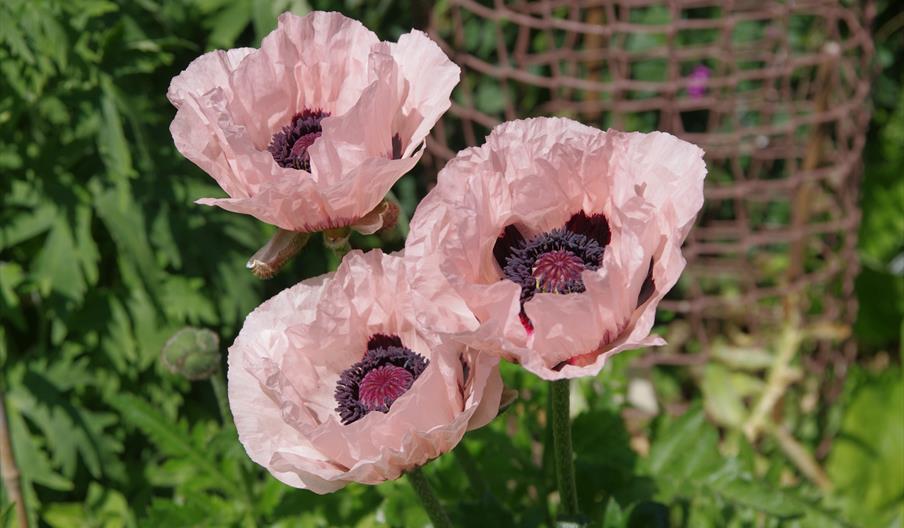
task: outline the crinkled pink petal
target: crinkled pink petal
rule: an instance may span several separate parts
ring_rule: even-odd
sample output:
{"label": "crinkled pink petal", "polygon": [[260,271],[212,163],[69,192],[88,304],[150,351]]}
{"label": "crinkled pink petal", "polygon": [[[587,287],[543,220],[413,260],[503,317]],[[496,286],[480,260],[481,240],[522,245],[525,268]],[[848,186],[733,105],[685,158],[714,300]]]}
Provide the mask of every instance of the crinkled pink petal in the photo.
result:
{"label": "crinkled pink petal", "polygon": [[[540,118],[506,123],[493,130],[482,147],[463,150],[439,173],[437,185],[421,203],[414,216],[404,254],[418,291],[417,302],[430,304],[433,297],[448,289],[458,293],[479,322],[477,328],[455,333],[455,339],[517,362],[547,380],[597,374],[608,356],[624,349],[661,343],[662,339],[649,336],[657,304],[677,280],[685,263],[679,249],[702,203],[702,184],[705,173],[701,149],[666,134],[627,134],[613,131],[603,132],[563,118]],[[581,273],[585,292],[565,294],[537,293],[521,307],[519,285],[505,278],[492,250],[506,228],[514,226],[525,240],[564,226],[571,217],[579,213],[605,216],[610,233],[599,270]]]}
{"label": "crinkled pink petal", "polygon": [[[469,428],[482,426],[497,414],[502,387],[496,356],[482,354],[424,329],[418,319],[431,309],[415,309],[401,257],[374,252],[350,252],[337,272],[293,286],[260,306],[249,317],[229,353],[229,395],[240,438],[250,457],[285,483],[320,493],[332,492],[350,482],[375,483],[390,479],[453,448]],[[409,389],[391,404],[388,414],[375,411],[346,426],[339,421],[334,393],[340,374],[363,357],[369,339],[376,334],[397,335],[407,347],[430,360],[428,366]],[[458,325],[447,320],[449,330],[462,331],[472,324],[463,317]],[[467,380],[462,362],[469,364]]]}
{"label": "crinkled pink petal", "polygon": [[613,195],[617,203],[621,204],[635,196],[639,196],[662,214],[673,214],[674,225],[681,233],[681,240],[685,238],[703,204],[703,185],[706,172],[702,149],[692,144],[679,140],[670,134],[659,132],[647,133],[628,133],[609,131],[608,134],[613,147],[612,168]]}
{"label": "crinkled pink petal", "polygon": [[[280,16],[277,29],[262,40],[261,48],[213,52],[198,59],[172,82],[169,95],[178,112],[170,128],[179,151],[216,179],[229,198],[205,198],[197,202],[249,215],[287,230],[308,232],[356,224],[379,204],[394,183],[415,165],[423,153],[423,139],[449,104],[450,92],[458,80],[459,69],[420,31],[403,35],[397,43],[380,43],[376,36],[358,22],[336,13],[313,12],[301,18],[289,13]],[[316,109],[330,114],[321,121],[322,132],[308,149],[311,171],[280,167],[267,149],[274,135],[291,123],[294,115]]]}
{"label": "crinkled pink petal", "polygon": [[217,112],[213,107],[217,105],[211,99],[222,102],[224,90],[229,90],[230,76],[244,58],[255,50],[251,48],[239,48],[227,51],[219,50],[207,53],[196,59],[179,75],[172,80],[167,95],[170,100],[179,110],[170,128],[176,146],[178,150],[217,180],[218,184],[230,195],[246,196],[250,189],[245,182],[236,176],[229,160],[234,157],[232,150],[223,137],[224,131],[219,129]]}
{"label": "crinkled pink petal", "polygon": [[[414,30],[399,37],[398,43],[384,42],[378,45],[372,58],[375,62],[373,69],[382,79],[393,81],[395,90],[401,103],[401,110],[395,117],[394,127],[400,135],[403,143],[403,157],[411,156],[415,150],[419,149],[430,130],[442,114],[447,111],[451,104],[450,96],[452,90],[459,80],[460,70],[424,32]],[[385,67],[378,64],[393,64],[399,73],[391,77],[386,76]]]}
{"label": "crinkled pink petal", "polygon": [[303,18],[287,12],[279,16],[277,28],[262,40],[260,49],[251,55],[233,75],[234,90],[232,107],[241,115],[248,118],[240,123],[247,128],[250,139],[260,149],[266,149],[274,132],[286,125],[294,115],[306,109],[322,110],[334,115],[343,113],[352,107],[369,84],[367,64],[372,48],[380,42],[376,35],[357,21],[337,13],[313,12]]}

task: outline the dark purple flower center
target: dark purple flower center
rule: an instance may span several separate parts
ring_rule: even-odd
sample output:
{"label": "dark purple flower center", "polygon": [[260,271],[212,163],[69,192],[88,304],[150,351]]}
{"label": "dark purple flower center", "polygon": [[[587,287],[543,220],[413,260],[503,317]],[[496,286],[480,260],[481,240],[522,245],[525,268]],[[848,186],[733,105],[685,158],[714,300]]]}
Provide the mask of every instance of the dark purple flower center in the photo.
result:
{"label": "dark purple flower center", "polygon": [[426,358],[403,346],[399,337],[377,334],[370,338],[367,350],[362,360],[342,372],[335,391],[335,397],[338,404],[336,408],[344,425],[350,424],[362,418],[371,411],[388,412],[391,405],[408,390],[430,362]]}
{"label": "dark purple flower center", "polygon": [[502,271],[503,277],[520,285],[522,310],[518,315],[527,332],[534,330],[532,323],[523,310],[523,305],[537,293],[578,293],[586,290],[580,275],[585,270],[597,270],[601,266],[603,253],[611,238],[608,222],[603,214],[588,215],[582,211],[574,215],[561,227],[526,240],[514,224],[506,226],[494,245],[493,254]]}
{"label": "dark purple flower center", "polygon": [[581,258],[567,249],[549,251],[541,255],[535,260],[531,275],[536,279],[538,291],[547,292],[557,292],[570,282],[580,280],[581,274],[587,267]]}
{"label": "dark purple flower center", "polygon": [[525,303],[537,293],[555,293],[562,294],[583,292],[585,288],[580,274],[585,270],[598,270],[602,262],[603,249],[597,240],[561,227],[539,235],[529,240],[523,241],[513,247],[503,268],[503,276],[521,286],[521,302]]}
{"label": "dark purple flower center", "polygon": [[413,374],[404,368],[388,364],[369,371],[359,383],[359,401],[367,411],[379,410],[386,412],[384,408],[388,410],[389,405],[409,389],[414,380]]}
{"label": "dark purple flower center", "polygon": [[[506,226],[493,246],[493,254],[502,271],[503,278],[521,285],[521,306],[520,319],[527,332],[533,332],[533,326],[523,309],[523,305],[537,293],[556,293],[560,294],[577,293],[586,291],[580,274],[585,270],[597,270],[602,264],[603,253],[612,238],[608,222],[603,214],[588,215],[582,211],[572,216],[563,227],[546,232],[526,240],[515,225]],[[653,274],[654,261],[650,259],[648,272],[638,294],[637,308],[647,302],[657,292]]]}
{"label": "dark purple flower center", "polygon": [[321,121],[331,114],[320,110],[304,110],[293,117],[291,123],[272,136],[268,150],[272,155],[275,161],[282,167],[310,171],[310,157],[308,150],[322,133]]}

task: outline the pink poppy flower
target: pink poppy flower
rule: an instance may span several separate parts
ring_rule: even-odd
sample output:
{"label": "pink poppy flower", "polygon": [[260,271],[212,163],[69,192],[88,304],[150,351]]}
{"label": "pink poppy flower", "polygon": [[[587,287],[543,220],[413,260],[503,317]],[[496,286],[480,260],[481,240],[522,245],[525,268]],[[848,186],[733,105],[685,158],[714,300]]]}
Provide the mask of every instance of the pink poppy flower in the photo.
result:
{"label": "pink poppy flower", "polygon": [[450,94],[459,77],[459,68],[424,34],[415,30],[400,37],[397,43],[382,42],[360,23],[336,13],[314,12],[300,18],[288,12],[280,16],[277,29],[263,39],[260,49],[243,48],[210,52],[196,59],[171,82],[167,96],[178,110],[170,128],[178,151],[211,175],[230,197],[201,199],[197,202],[249,215],[289,231],[310,232],[353,225],[364,232],[375,232],[383,223],[365,216],[376,208],[394,183],[415,165],[422,154],[425,136],[450,104]]}
{"label": "pink poppy flower", "polygon": [[664,344],[663,339],[650,335],[657,304],[677,280],[686,263],[679,250],[702,204],[705,169],[701,149],[667,134],[605,132],[562,118],[539,118],[505,123],[494,129],[483,146],[462,151],[439,173],[437,185],[417,207],[404,255],[416,276],[413,285],[423,306],[429,306],[448,288],[459,294],[476,318],[471,329],[456,336],[471,346],[500,353],[543,378],[552,380],[598,374],[608,356],[627,349]]}
{"label": "pink poppy flower", "polygon": [[[401,257],[372,252],[349,252],[337,272],[308,280],[280,293],[251,312],[229,353],[229,399],[241,442],[251,458],[286,484],[320,493],[332,492],[351,482],[374,484],[399,477],[404,472],[454,448],[467,430],[483,426],[498,414],[502,389],[497,358],[426,332],[421,322],[437,316],[427,307],[415,312]],[[457,302],[449,291],[439,302]],[[448,329],[455,329],[457,324],[447,319]]]}

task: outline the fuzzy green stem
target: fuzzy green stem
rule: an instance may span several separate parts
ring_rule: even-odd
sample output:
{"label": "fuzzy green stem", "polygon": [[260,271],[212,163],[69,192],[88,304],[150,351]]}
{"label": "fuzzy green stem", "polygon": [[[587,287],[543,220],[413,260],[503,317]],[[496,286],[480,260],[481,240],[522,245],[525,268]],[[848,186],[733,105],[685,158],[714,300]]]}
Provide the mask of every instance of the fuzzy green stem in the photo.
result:
{"label": "fuzzy green stem", "polygon": [[268,279],[275,275],[282,266],[306,245],[310,238],[310,233],[301,233],[278,229],[270,240],[247,261],[246,266],[256,276],[263,279]]}
{"label": "fuzzy green stem", "polygon": [[455,458],[465,473],[472,491],[479,495],[492,496],[490,489],[480,472],[477,462],[462,442],[452,451]]}
{"label": "fuzzy green stem", "polygon": [[11,444],[11,437],[6,418],[5,407],[5,396],[0,390],[0,472],[4,488],[10,501],[15,504],[16,516],[19,528],[29,528],[29,519],[21,488],[20,476]]}
{"label": "fuzzy green stem", "polygon": [[228,400],[228,395],[223,372],[217,372],[209,378],[215,395],[221,417],[224,423],[228,424],[232,422],[232,417]]}
{"label": "fuzzy green stem", "polygon": [[[218,371],[209,378],[210,383],[213,388],[219,411],[224,426],[229,427],[233,427],[233,418],[229,407],[228,396],[225,379],[225,375],[222,371]],[[253,495],[251,480],[252,478],[245,465],[240,465],[240,481],[242,485],[242,490],[247,509],[247,525],[253,527],[257,526],[254,516],[254,509],[255,501]]]}
{"label": "fuzzy green stem", "polygon": [[348,239],[346,239],[341,243],[340,243],[335,246],[330,248],[336,257],[336,258],[340,264],[346,254],[350,252],[352,248]]}
{"label": "fuzzy green stem", "polygon": [[570,380],[564,379],[550,382],[553,438],[555,466],[561,506],[558,515],[560,519],[564,517],[573,518],[579,515],[579,509],[574,470],[570,418],[569,412],[570,402]]}
{"label": "fuzzy green stem", "polygon": [[346,227],[323,231],[323,245],[332,253],[333,258],[329,264],[329,268],[334,271],[341,263],[343,258],[351,249],[350,240],[351,230]]}
{"label": "fuzzy green stem", "polygon": [[423,473],[421,468],[417,467],[407,472],[407,477],[423,505],[435,528],[452,528],[452,523],[433,491],[426,477]]}

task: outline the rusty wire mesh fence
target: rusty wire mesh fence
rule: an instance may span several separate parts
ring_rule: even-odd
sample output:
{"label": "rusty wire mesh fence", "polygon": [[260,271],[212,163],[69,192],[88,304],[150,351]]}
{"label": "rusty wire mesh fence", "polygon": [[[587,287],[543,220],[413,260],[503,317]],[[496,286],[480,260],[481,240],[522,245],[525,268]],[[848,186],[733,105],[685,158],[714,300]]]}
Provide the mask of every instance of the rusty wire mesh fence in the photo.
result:
{"label": "rusty wire mesh fence", "polygon": [[[870,68],[873,48],[868,31],[871,7],[831,0],[776,1],[772,0],[589,0],[497,1],[449,0],[433,9],[429,31],[464,71],[451,109],[427,145],[437,168],[463,146],[479,144],[493,126],[505,120],[536,115],[563,115],[603,128],[668,131],[703,147],[709,171],[705,192],[706,204],[684,250],[690,264],[681,282],[662,305],[689,321],[689,333],[705,350],[714,337],[733,331],[750,336],[789,317],[790,311],[802,315],[804,323],[851,323],[855,313],[853,285],[857,271],[858,187],[867,124]],[[844,368],[854,350],[833,345],[820,346],[809,358],[818,368]]]}

